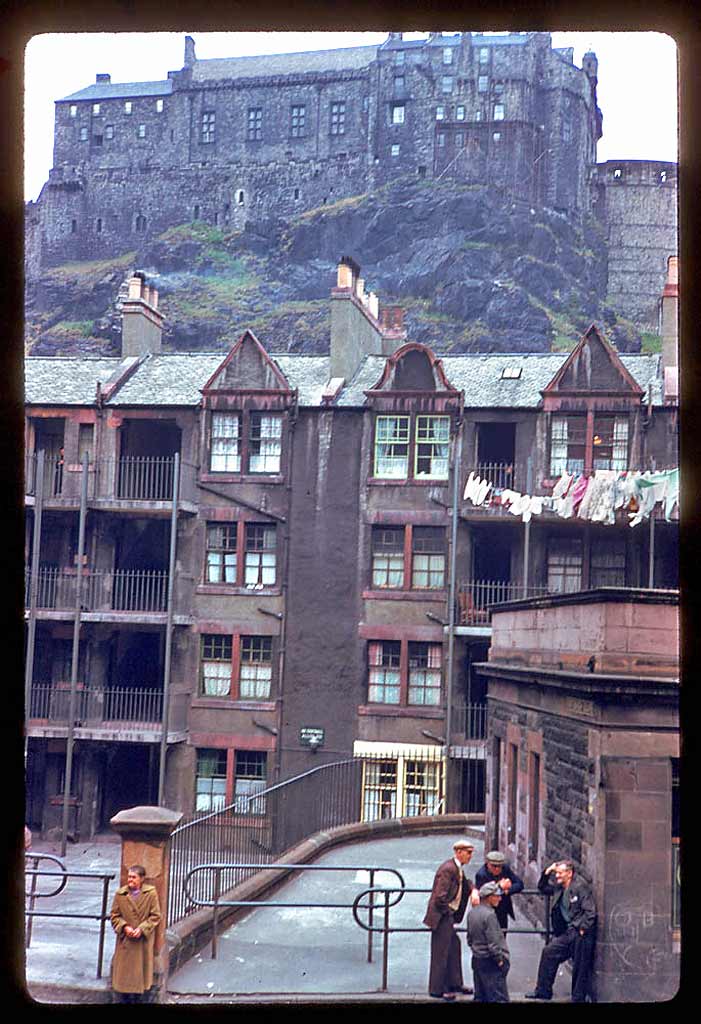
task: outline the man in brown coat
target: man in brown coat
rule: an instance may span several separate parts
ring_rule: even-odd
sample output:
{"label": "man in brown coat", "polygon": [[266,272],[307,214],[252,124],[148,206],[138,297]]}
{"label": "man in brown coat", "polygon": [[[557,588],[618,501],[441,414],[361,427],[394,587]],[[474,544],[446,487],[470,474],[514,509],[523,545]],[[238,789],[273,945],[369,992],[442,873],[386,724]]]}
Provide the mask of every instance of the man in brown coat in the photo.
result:
{"label": "man in brown coat", "polygon": [[153,985],[153,971],[155,930],[161,919],[161,914],[157,892],[154,886],[145,883],[146,869],[140,865],[134,865],[128,869],[126,885],[118,889],[115,895],[111,911],[110,920],[117,937],[112,966],[112,989],[121,995],[124,1002],[138,1002]]}
{"label": "man in brown coat", "polygon": [[463,875],[463,865],[469,863],[474,847],[468,840],[460,839],[453,844],[454,856],[441,864],[437,870],[423,923],[431,930],[431,954],[429,980],[429,994],[435,998],[441,998],[447,1001],[454,1001],[456,992],[471,994],[473,990],[463,985],[460,941],[453,927],[462,920],[474,884]]}

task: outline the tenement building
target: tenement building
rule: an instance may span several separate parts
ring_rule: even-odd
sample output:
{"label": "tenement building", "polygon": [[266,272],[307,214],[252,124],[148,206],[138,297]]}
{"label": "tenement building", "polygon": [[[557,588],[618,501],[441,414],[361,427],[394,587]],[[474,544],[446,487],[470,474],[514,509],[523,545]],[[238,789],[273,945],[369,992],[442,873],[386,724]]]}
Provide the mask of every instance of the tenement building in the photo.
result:
{"label": "tenement building", "polygon": [[[123,807],[160,802],[187,814],[221,807],[316,765],[356,757],[369,759],[360,812],[365,818],[484,808],[488,745],[486,676],[494,608],[517,599],[593,601],[587,594],[647,593],[644,603],[669,615],[677,580],[678,509],[676,351],[670,344],[663,355],[620,355],[593,326],[570,353],[440,355],[405,338],[401,308],[384,307],[365,293],[357,264],[344,257],[331,296],[330,355],[269,354],[249,331],[227,353],[163,353],[157,294],[138,273],[130,278],[123,308],[122,354],[113,358],[28,357],[26,361],[27,767],[29,825],[42,832],[61,821],[68,762],[71,834],[90,837]],[[599,690],[617,667],[600,657],[593,638],[587,656],[587,683]],[[555,748],[543,744],[541,772],[557,773]],[[616,695],[609,714],[625,714]],[[571,671],[564,653],[557,671]]]}
{"label": "tenement building", "polygon": [[53,167],[39,197],[26,210],[26,269],[30,280],[40,277],[42,267],[77,259],[98,259],[129,252],[172,226],[196,220],[232,230],[274,218],[288,219],[345,198],[363,195],[398,178],[489,186],[511,202],[550,208],[578,224],[594,209],[609,249],[609,303],[644,328],[656,330],[655,307],[664,279],[666,258],[676,252],[677,165],[661,161],[611,161],[597,166],[596,148],[603,122],[597,103],[598,60],[592,51],[583,55],[581,68],[573,63],[573,49],[552,47],[550,32],[431,34],[415,41],[393,31],[382,44],[277,55],[197,59],[194,39],[186,36],[183,67],[159,81],[119,83],[100,72],[93,84],[56,101]]}

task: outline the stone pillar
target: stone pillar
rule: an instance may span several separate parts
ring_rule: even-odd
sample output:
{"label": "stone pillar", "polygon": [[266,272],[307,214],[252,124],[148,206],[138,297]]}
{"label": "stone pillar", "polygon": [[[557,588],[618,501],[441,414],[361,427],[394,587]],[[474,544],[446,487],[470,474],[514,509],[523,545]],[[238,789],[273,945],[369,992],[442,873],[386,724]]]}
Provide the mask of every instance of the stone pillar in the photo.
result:
{"label": "stone pillar", "polygon": [[143,865],[146,870],[146,882],[155,886],[158,894],[162,917],[155,934],[154,951],[154,997],[157,1002],[165,988],[168,970],[168,955],[165,937],[167,916],[170,858],[170,836],[182,819],[182,814],[158,806],[140,806],[121,811],[110,820],[111,827],[120,835],[122,841],[119,886],[126,885],[128,867],[137,864]]}

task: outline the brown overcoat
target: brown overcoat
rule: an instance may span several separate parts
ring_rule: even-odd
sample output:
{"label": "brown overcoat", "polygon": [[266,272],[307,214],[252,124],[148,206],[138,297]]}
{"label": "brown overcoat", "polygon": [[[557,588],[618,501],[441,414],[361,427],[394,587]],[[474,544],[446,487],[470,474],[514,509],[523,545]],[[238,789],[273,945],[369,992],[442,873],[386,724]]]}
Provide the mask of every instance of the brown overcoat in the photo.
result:
{"label": "brown overcoat", "polygon": [[[161,919],[161,914],[157,892],[154,886],[143,883],[139,897],[132,898],[126,885],[116,891],[111,911],[110,920],[116,935],[115,951],[112,963],[112,987],[115,991],[125,993],[142,993],[151,988],[153,981],[154,950],[155,930]],[[138,939],[129,938],[123,931],[127,925],[133,928],[140,927],[143,937]]]}
{"label": "brown overcoat", "polygon": [[454,859],[450,858],[439,866],[435,875],[432,889],[423,923],[432,930],[436,929],[445,915],[450,915],[451,922],[459,923],[463,919],[469,896],[473,886],[471,881],[464,876],[460,904],[456,912],[452,912],[448,905],[457,895],[462,868],[458,867]]}

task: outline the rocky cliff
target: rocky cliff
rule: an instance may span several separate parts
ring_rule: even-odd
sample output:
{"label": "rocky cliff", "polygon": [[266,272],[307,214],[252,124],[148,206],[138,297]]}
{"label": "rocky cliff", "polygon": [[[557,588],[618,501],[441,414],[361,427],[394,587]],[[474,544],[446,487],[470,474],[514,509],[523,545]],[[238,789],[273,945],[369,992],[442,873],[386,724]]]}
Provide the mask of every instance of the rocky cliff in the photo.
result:
{"label": "rocky cliff", "polygon": [[600,322],[621,352],[640,349],[639,331],[604,305],[606,286],[606,244],[595,221],[580,230],[554,211],[511,204],[489,188],[398,181],[373,193],[325,205],[293,219],[247,224],[243,231],[225,231],[197,221],[173,228],[136,250],[98,262],[75,262],[49,268],[27,292],[26,347],[35,354],[70,353],[103,354],[118,351],[120,328],[117,292],[128,272],[143,269],[160,292],[160,305],[166,319],[165,346],[174,349],[227,349],[246,327],[252,329],[270,351],[323,352],[329,348],[329,294],[339,256],[348,255],[360,263],[367,290],[377,292],[381,303],[404,305],[409,339],[430,344],[438,351],[485,351],[534,352],[569,347],[593,321]]}

